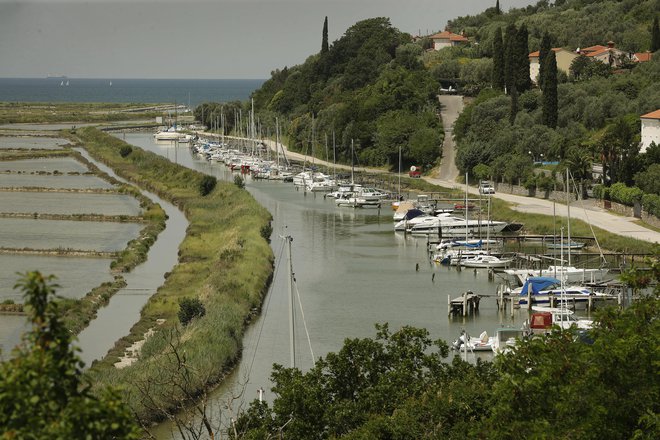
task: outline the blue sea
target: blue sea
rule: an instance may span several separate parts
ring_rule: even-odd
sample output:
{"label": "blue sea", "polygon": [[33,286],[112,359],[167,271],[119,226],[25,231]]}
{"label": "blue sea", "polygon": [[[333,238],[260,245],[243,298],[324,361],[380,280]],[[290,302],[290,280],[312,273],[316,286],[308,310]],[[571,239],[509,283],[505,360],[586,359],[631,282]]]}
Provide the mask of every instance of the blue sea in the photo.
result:
{"label": "blue sea", "polygon": [[47,103],[70,102],[135,103],[174,103],[188,105],[192,108],[203,102],[225,102],[237,100],[246,101],[252,92],[260,87],[266,80],[258,79],[93,79],[61,78],[0,78],[0,102],[42,102]]}

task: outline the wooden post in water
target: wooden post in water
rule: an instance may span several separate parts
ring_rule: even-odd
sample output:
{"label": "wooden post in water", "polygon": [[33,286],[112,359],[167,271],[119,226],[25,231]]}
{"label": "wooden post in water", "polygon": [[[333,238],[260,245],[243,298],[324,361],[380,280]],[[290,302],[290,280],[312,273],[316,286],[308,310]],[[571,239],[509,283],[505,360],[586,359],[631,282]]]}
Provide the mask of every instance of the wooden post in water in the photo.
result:
{"label": "wooden post in water", "polygon": [[448,316],[451,316],[451,298],[450,294],[447,295],[448,299]]}
{"label": "wooden post in water", "polygon": [[465,317],[467,314],[467,292],[464,292],[463,297],[463,316]]}

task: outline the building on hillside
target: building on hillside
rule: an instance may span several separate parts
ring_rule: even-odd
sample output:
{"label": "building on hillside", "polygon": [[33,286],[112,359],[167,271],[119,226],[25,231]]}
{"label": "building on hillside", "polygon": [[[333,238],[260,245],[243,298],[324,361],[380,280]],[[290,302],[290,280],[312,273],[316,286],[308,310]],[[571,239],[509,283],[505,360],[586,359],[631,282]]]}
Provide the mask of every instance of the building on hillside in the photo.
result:
{"label": "building on hillside", "polygon": [[622,64],[623,64],[624,60],[632,58],[630,54],[614,47],[615,43],[613,41],[609,41],[606,46],[598,45],[592,46],[585,48],[579,49],[576,51],[590,58],[601,62],[607,64],[612,67],[617,67]]}
{"label": "building on hillside", "polygon": [[[574,59],[578,57],[578,54],[562,48],[552,48],[552,50],[555,54],[558,70],[562,71],[568,75],[571,64]],[[538,77],[540,70],[539,56],[540,54],[538,50],[529,54],[530,66],[530,78],[533,83],[538,84]]]}
{"label": "building on hillside", "polygon": [[647,62],[651,60],[653,55],[654,54],[649,51],[644,52],[640,53],[635,53],[633,56],[633,61],[638,62]]}
{"label": "building on hillside", "polygon": [[650,147],[651,143],[655,143],[656,145],[660,145],[660,109],[659,109],[639,117],[641,120],[641,144],[640,153],[645,152]]}
{"label": "building on hillside", "polygon": [[442,31],[444,32],[437,33],[429,37],[433,42],[433,50],[439,50],[445,47],[449,47],[456,46],[468,43],[470,41],[465,36],[452,33],[448,31]]}

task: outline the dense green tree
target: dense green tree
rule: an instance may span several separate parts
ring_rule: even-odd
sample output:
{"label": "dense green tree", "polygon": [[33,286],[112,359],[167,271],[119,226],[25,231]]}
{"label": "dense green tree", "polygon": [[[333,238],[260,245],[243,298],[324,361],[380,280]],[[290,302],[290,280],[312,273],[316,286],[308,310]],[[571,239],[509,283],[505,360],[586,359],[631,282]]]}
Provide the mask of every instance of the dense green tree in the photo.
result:
{"label": "dense green tree", "polygon": [[650,47],[651,52],[655,52],[660,50],[660,27],[657,15],[655,16],[653,21],[651,33],[651,49]]}
{"label": "dense green tree", "polygon": [[539,51],[539,68],[538,85],[540,89],[543,89],[543,85],[542,80],[544,77],[544,62],[547,55],[552,49],[551,44],[550,34],[546,31],[543,35]]}
{"label": "dense green tree", "polygon": [[516,71],[517,61],[516,57],[517,37],[517,30],[514,24],[509,24],[506,29],[503,42],[504,46],[504,77],[505,89],[509,94],[516,81]]}
{"label": "dense green tree", "polygon": [[542,99],[543,123],[550,128],[554,128],[557,126],[558,114],[557,80],[557,67],[555,53],[551,50],[550,53],[546,56],[544,70],[544,77],[543,81],[544,87]]}
{"label": "dense green tree", "polygon": [[60,319],[57,306],[53,299],[57,285],[53,284],[52,277],[46,277],[37,272],[25,273],[16,286],[23,291],[31,328],[24,337],[21,345],[14,349],[12,358],[0,364],[0,437],[10,439],[81,439],[85,438],[100,439],[120,438],[125,439],[135,439],[140,438],[138,429],[128,408],[124,406],[117,391],[108,389],[93,393],[90,384],[82,374],[83,363],[76,354],[77,349],[72,345],[71,334]]}
{"label": "dense green tree", "polygon": [[322,33],[322,40],[321,53],[325,53],[328,52],[329,48],[328,39],[328,17],[326,16],[324,20],[323,28]]}
{"label": "dense green tree", "polygon": [[505,82],[505,78],[504,67],[505,69],[504,51],[501,28],[497,27],[495,31],[495,35],[493,41],[493,60],[492,83],[492,87],[497,90],[504,90]]}
{"label": "dense green tree", "polygon": [[521,93],[531,88],[529,54],[528,31],[526,25],[523,23],[517,31],[514,52],[515,50],[514,58],[515,57],[514,67],[515,71],[513,74],[515,78],[515,84],[518,92]]}
{"label": "dense green tree", "polygon": [[495,11],[495,12],[497,15],[501,15],[502,12],[500,6],[499,0],[496,0]]}
{"label": "dense green tree", "polygon": [[645,171],[635,174],[634,179],[636,186],[640,188],[643,191],[650,194],[660,194],[660,163],[655,163],[650,166]]}

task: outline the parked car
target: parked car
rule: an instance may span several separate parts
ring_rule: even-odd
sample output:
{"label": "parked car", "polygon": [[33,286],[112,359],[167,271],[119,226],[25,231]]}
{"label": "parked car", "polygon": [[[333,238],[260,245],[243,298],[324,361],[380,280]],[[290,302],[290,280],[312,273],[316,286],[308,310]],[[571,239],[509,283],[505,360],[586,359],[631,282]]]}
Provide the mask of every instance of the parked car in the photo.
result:
{"label": "parked car", "polygon": [[479,185],[479,193],[482,194],[495,194],[495,190],[493,186],[490,182],[486,181],[481,181]]}
{"label": "parked car", "polygon": [[410,169],[409,173],[409,177],[414,178],[421,178],[422,170],[423,169],[419,166],[411,166]]}

